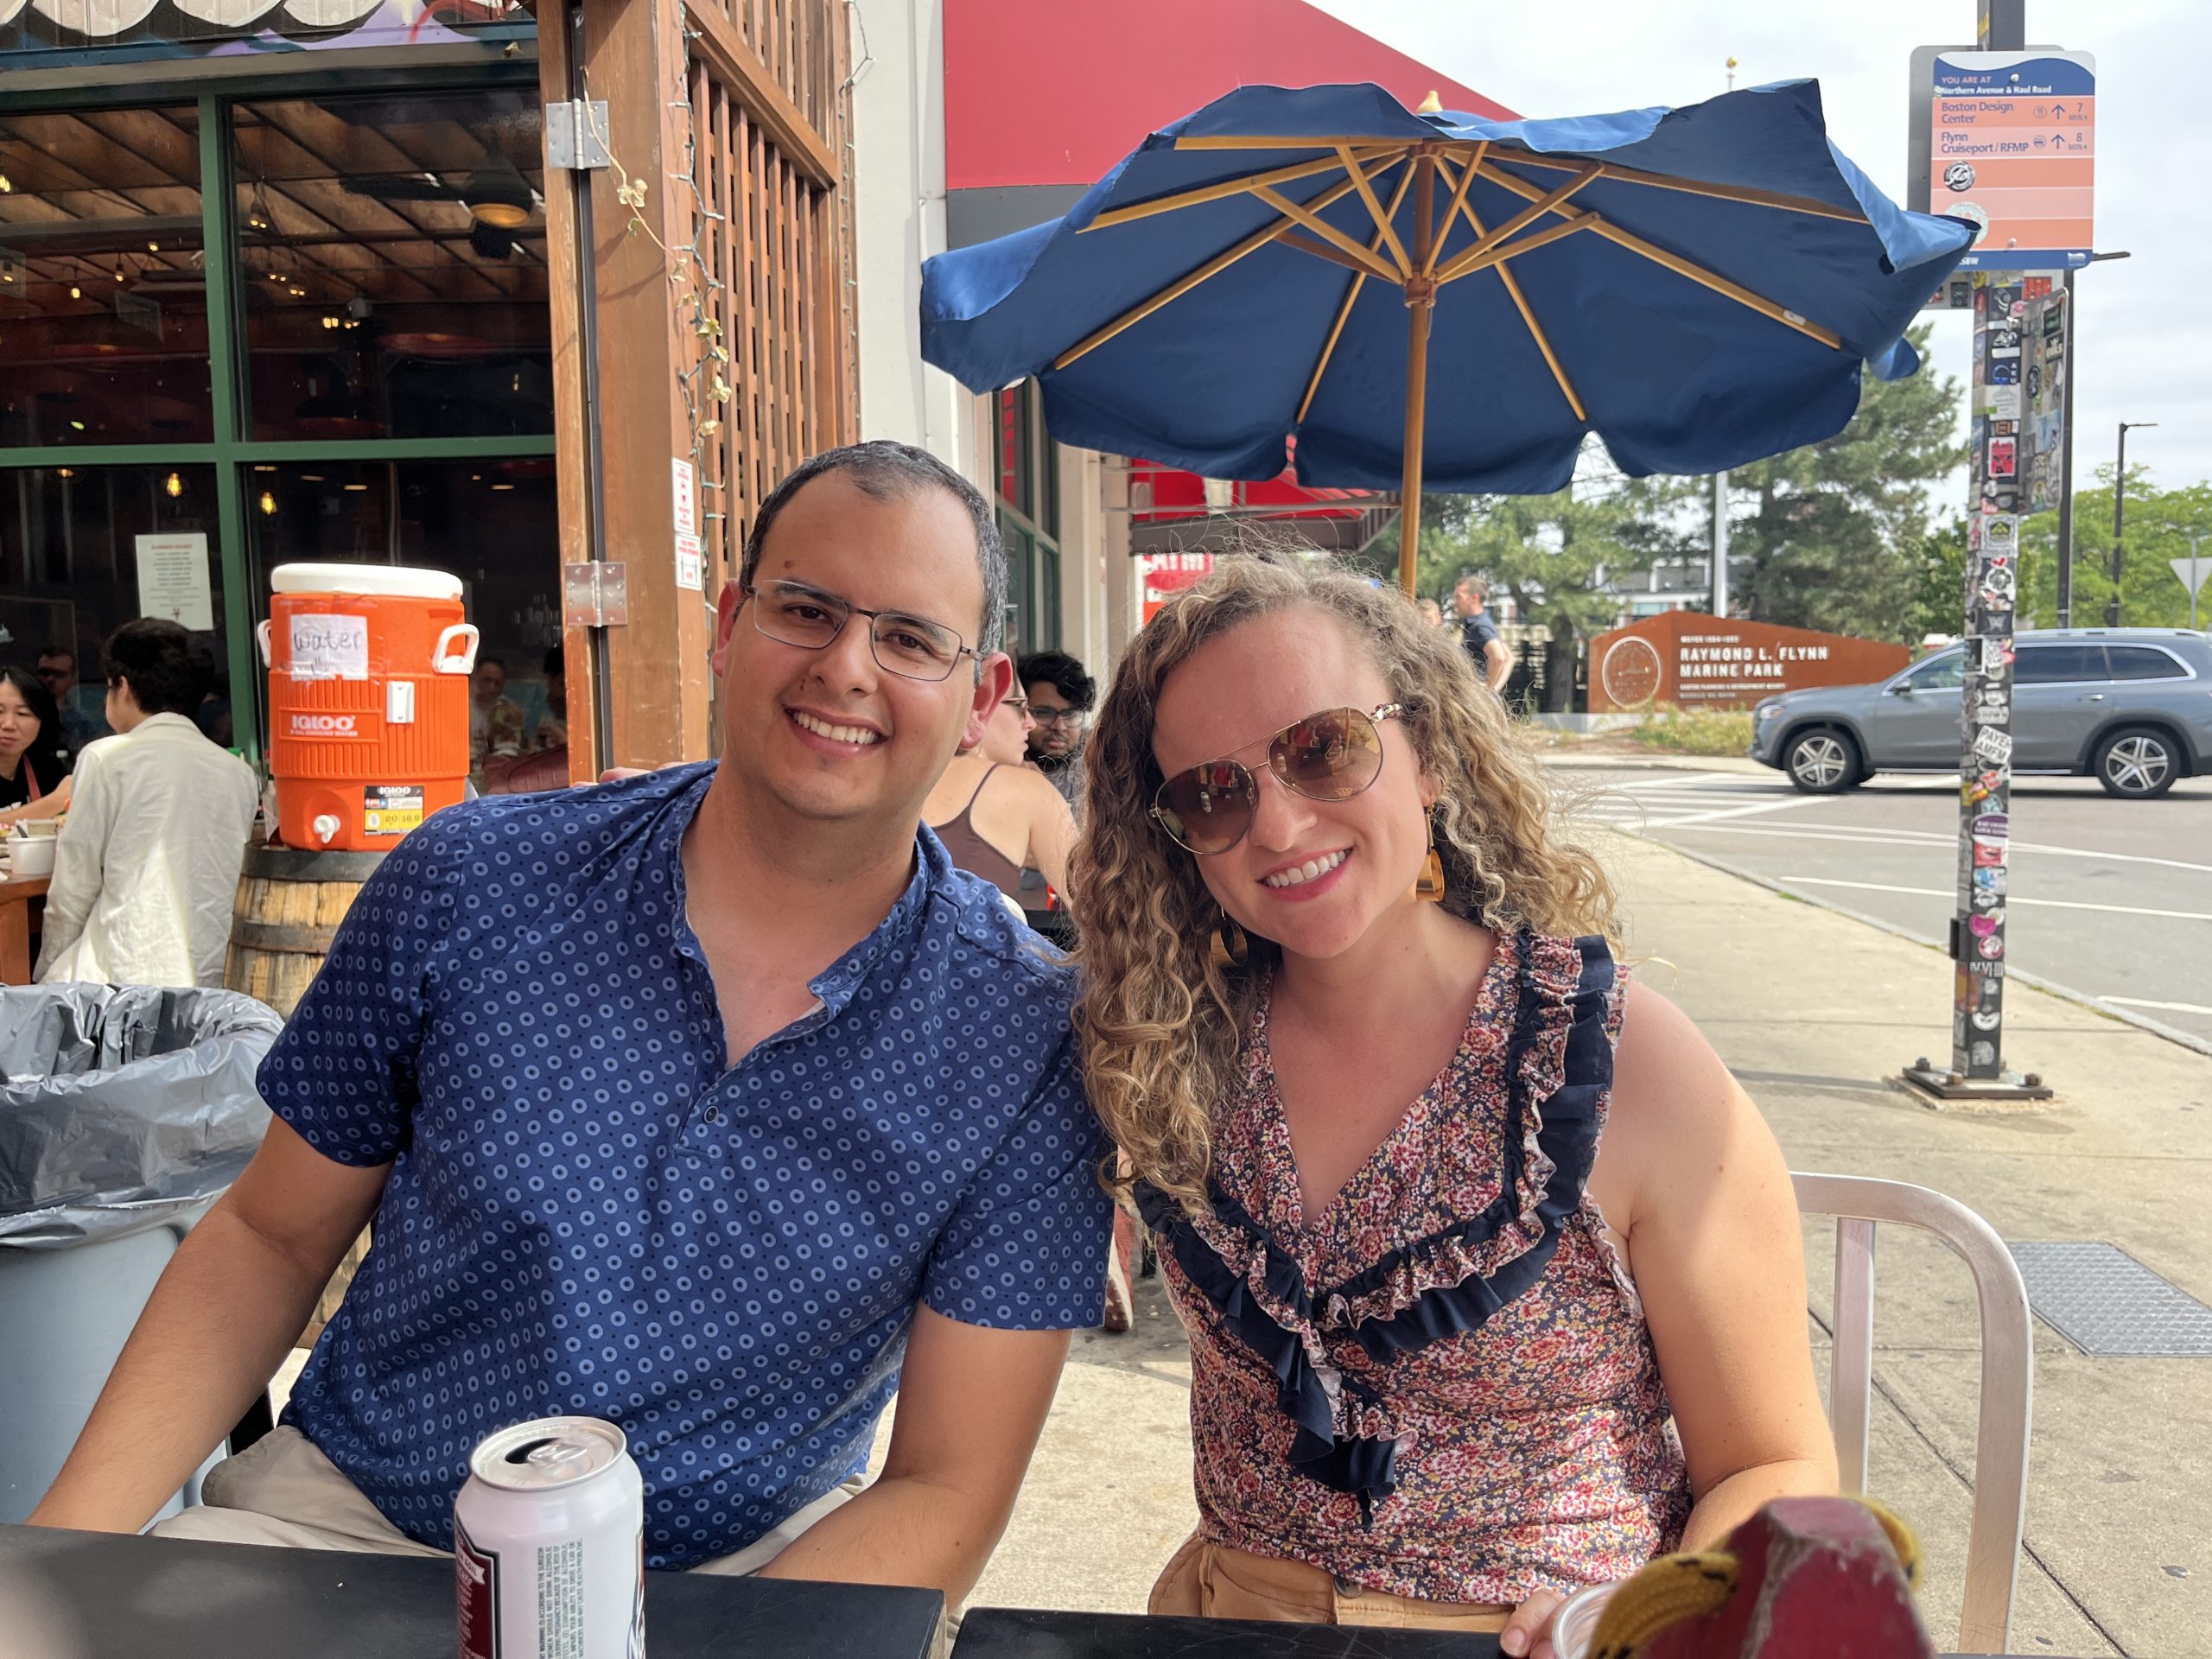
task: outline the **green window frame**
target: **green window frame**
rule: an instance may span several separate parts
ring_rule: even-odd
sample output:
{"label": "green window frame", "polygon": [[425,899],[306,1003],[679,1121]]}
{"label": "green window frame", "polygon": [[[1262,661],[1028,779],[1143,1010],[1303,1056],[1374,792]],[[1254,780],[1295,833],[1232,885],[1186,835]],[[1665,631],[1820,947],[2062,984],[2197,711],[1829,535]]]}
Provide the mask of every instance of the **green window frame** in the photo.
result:
{"label": "green window frame", "polygon": [[[494,460],[552,456],[555,435],[253,442],[246,422],[245,344],[230,111],[232,105],[315,95],[538,84],[534,42],[529,50],[505,62],[448,67],[319,70],[301,74],[256,75],[192,94],[188,84],[147,82],[89,98],[82,88],[0,97],[0,107],[12,112],[130,108],[139,105],[197,103],[203,241],[208,303],[207,334],[214,434],[213,442],[0,447],[0,467],[212,465],[215,471],[226,653],[234,705],[257,708],[259,698],[239,699],[240,690],[257,684],[261,672],[253,638],[256,595],[251,588],[250,470],[257,463]],[[263,762],[257,721],[245,721],[237,745],[257,770]]]}
{"label": "green window frame", "polygon": [[1061,560],[1058,469],[1060,448],[1046,431],[1035,380],[1028,379],[997,393],[991,401],[992,470],[998,521],[1008,562],[1008,605],[1007,649],[1017,653],[1058,648],[1061,642]]}

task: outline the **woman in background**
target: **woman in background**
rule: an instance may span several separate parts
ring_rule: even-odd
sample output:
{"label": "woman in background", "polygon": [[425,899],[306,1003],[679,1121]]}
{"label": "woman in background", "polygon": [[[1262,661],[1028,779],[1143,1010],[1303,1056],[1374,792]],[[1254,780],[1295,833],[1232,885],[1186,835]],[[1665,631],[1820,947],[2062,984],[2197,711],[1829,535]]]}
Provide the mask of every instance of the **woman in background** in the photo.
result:
{"label": "woman in background", "polygon": [[1027,734],[1033,726],[1026,698],[1017,694],[1002,698],[987,724],[981,744],[953,759],[925,803],[924,817],[943,842],[955,866],[991,881],[1019,907],[1020,874],[1025,868],[1037,869],[1052,887],[1065,892],[1067,854],[1076,835],[1071,810],[1045,774],[1026,762]]}
{"label": "woman in background", "polygon": [[0,670],[0,822],[58,816],[68,802],[73,758],[63,746],[63,726],[58,705],[50,690],[31,671],[13,666]]}

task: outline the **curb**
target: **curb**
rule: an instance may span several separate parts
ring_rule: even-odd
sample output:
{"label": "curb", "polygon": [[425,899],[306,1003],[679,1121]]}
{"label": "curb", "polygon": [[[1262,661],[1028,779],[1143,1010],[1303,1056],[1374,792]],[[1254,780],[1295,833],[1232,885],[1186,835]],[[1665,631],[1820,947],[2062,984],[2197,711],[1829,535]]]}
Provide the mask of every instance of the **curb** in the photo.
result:
{"label": "curb", "polygon": [[[1695,853],[1615,824],[1612,830],[1796,901],[1813,905],[1905,941],[1942,953],[1943,943],[1871,914],[1802,893],[1719,858]],[[2211,1058],[2212,1040],[2138,1014],[2107,1005],[2089,995],[2027,971],[2009,969],[2006,977]]]}

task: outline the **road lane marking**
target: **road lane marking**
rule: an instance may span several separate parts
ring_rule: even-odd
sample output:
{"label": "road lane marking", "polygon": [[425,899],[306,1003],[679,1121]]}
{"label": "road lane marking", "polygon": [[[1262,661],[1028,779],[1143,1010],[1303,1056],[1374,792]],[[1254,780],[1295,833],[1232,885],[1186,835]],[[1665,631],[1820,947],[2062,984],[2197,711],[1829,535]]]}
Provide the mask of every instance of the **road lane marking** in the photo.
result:
{"label": "road lane marking", "polygon": [[2120,1006],[2212,1016],[2212,1007],[2180,1002],[2136,999],[2107,995],[2100,996],[2097,1000]]}
{"label": "road lane marking", "polygon": [[[2116,914],[2131,914],[2164,918],[2212,921],[2212,912],[2195,912],[2118,905],[2008,896],[2005,902],[2007,909],[2016,906],[2064,908]],[[1781,875],[1773,879],[1788,885],[1824,887],[1955,899],[1955,892],[1887,884],[1796,875]]]}
{"label": "road lane marking", "polygon": [[[1787,828],[1773,828],[1725,823],[1688,825],[1716,833],[1834,840],[1857,843],[1891,845],[1903,842],[1921,845],[1955,847],[1957,837],[1916,830],[1863,829],[1855,827],[1813,825]],[[2212,865],[2150,856],[2090,849],[2057,847],[2015,840],[2010,843],[2012,852],[2149,865],[2212,875]]]}

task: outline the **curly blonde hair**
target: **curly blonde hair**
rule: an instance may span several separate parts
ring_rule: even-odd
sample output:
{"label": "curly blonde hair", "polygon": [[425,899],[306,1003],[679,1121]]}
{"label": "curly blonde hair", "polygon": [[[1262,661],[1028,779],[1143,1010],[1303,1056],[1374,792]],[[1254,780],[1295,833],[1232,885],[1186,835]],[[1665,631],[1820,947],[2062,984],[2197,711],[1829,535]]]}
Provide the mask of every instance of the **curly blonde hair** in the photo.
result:
{"label": "curly blonde hair", "polygon": [[1405,711],[1399,722],[1440,794],[1432,818],[1446,880],[1446,908],[1488,927],[1565,936],[1614,935],[1614,889],[1597,859],[1553,837],[1553,795],[1495,696],[1479,681],[1454,634],[1424,626],[1410,600],[1287,550],[1270,549],[1224,559],[1201,582],[1168,601],[1134,641],[1117,669],[1088,743],[1084,828],[1070,864],[1071,905],[1080,931],[1082,981],[1074,1014],[1090,1099],[1118,1151],[1103,1171],[1107,1186],[1124,1200],[1140,1179],[1203,1212],[1211,1149],[1211,1110],[1236,1084],[1241,1044],[1259,995],[1268,953],[1260,947],[1244,968],[1217,966],[1210,947],[1221,913],[1192,855],[1173,842],[1148,814],[1163,777],[1152,753],[1158,696],[1170,673],[1204,645],[1259,619],[1302,607],[1335,618],[1365,649]]}

